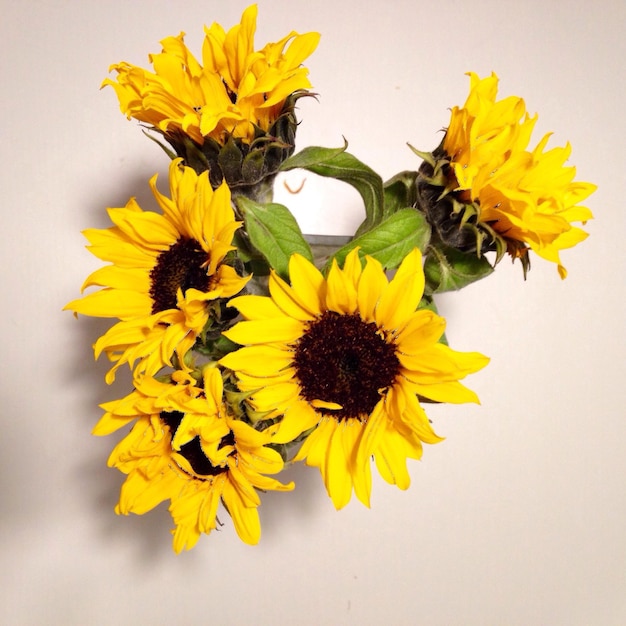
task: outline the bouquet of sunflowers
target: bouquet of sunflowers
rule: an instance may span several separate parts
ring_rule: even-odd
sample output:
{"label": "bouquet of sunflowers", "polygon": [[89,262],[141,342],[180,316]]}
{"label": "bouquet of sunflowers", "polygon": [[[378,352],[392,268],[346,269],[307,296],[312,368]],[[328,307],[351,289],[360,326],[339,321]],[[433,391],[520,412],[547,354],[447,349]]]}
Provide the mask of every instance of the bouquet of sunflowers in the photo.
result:
{"label": "bouquet of sunflowers", "polygon": [[[152,71],[122,62],[111,67],[116,76],[103,82],[115,90],[123,114],[138,121],[170,158],[168,189],[153,177],[149,182],[159,210],[145,210],[132,198],[125,207],[108,209],[111,228],[85,230],[91,253],[108,264],[89,275],[82,288],[97,287],[65,307],[75,313],[117,320],[94,345],[96,358],[104,353],[113,364],[105,379],[110,384],[121,366],[131,367],[134,389],[126,397],[106,403],[93,433],[103,435],[133,425],[110,455],[109,464],[126,474],[116,512],[142,514],[168,500],[174,523],[174,551],[193,548],[200,535],[215,529],[221,502],[242,541],[254,545],[261,538],[258,508],[262,491],[294,489],[274,478],[288,464],[302,461],[318,469],[334,507],[343,508],[354,495],[369,507],[372,465],[388,483],[408,489],[407,459],[420,459],[423,444],[440,442],[424,409],[427,404],[478,402],[477,396],[459,381],[488,364],[482,353],[456,351],[448,346],[434,300],[436,294],[459,289],[490,274],[505,254],[520,262],[525,277],[533,254],[555,263],[562,278],[567,275],[558,254],[588,236],[574,224],[592,218],[590,210],[578,204],[594,191],[594,185],[574,181],[575,168],[565,166],[570,146],[547,149],[549,135],[529,149],[534,122],[520,97],[497,98],[497,77],[470,75],[470,93],[463,107],[453,107],[442,142],[431,152],[407,151],[409,168],[386,181],[343,147],[307,147],[294,154],[298,99],[314,95],[303,63],[316,48],[320,35],[292,33],[256,51],[254,44],[257,10],[252,4],[228,33],[217,23],[205,29],[201,64],[184,45],[184,34],[162,40],[162,52],[150,56]],[[335,246],[303,234],[288,207],[271,202],[275,176],[295,168],[342,181],[359,191],[366,217],[348,242]]]}

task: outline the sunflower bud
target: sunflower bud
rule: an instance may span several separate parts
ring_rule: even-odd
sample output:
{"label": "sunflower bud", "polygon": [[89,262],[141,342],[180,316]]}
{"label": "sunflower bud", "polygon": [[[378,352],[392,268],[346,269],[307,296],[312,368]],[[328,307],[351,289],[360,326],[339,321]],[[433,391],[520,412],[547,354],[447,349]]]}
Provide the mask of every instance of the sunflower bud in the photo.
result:
{"label": "sunflower bud", "polygon": [[440,145],[433,153],[419,153],[424,160],[418,171],[416,180],[417,198],[417,208],[423,212],[431,226],[433,231],[432,246],[438,242],[465,253],[474,253],[479,257],[490,251],[497,251],[499,259],[506,250],[506,242],[487,224],[480,221],[480,208],[464,190],[456,190],[454,176],[448,157]]}
{"label": "sunflower bud", "polygon": [[227,183],[233,195],[243,195],[259,201],[265,201],[280,166],[294,152],[296,130],[298,124],[295,113],[295,106],[298,99],[311,93],[302,89],[287,97],[279,115],[267,132],[254,125],[254,138],[228,136],[222,144],[211,137],[205,137],[202,144],[198,143],[187,134],[177,130],[163,133],[163,137],[172,147],[174,152],[166,151],[173,157],[182,157],[186,165],[194,169],[198,174],[208,170],[212,187],[217,188],[223,181]]}
{"label": "sunflower bud", "polygon": [[512,97],[496,100],[498,78],[495,74],[483,79],[470,72],[470,93],[464,107],[453,107],[449,125],[441,145],[432,153],[415,152],[425,160],[418,174],[418,204],[427,217],[442,244],[462,253],[475,253],[480,258],[488,251],[496,251],[496,265],[507,251],[513,260],[520,259],[525,277],[530,264],[529,251],[557,264],[559,275],[564,279],[567,273],[560,260],[560,251],[572,247],[586,238],[587,233],[573,223],[584,222],[593,217],[589,209],[578,204],[595,190],[595,184],[574,181],[575,168],[565,165],[572,151],[569,145],[546,150],[550,134],[545,135],[533,150],[529,148],[530,137],[537,117],[529,117],[522,98]]}

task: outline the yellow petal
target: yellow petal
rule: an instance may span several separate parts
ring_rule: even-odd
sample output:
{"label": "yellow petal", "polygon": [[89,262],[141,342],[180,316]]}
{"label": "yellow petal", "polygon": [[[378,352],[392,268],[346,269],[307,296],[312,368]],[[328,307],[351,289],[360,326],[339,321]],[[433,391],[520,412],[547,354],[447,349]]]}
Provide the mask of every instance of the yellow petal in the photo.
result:
{"label": "yellow petal", "polygon": [[326,453],[325,476],[326,487],[329,495],[336,509],[338,510],[344,507],[350,500],[352,493],[352,480],[348,465],[343,443],[343,424],[339,423],[335,427],[334,431],[330,437],[328,449]]}
{"label": "yellow petal", "polygon": [[281,342],[288,343],[296,341],[303,333],[303,323],[297,320],[283,317],[278,319],[256,321],[245,321],[237,323],[233,328],[223,332],[226,337],[231,340],[242,345],[255,345],[269,343]]}
{"label": "yellow petal", "polygon": [[257,295],[243,295],[230,300],[228,304],[236,309],[243,315],[246,320],[257,320],[266,319],[283,318],[284,314],[278,306],[269,297]]}
{"label": "yellow petal", "polygon": [[149,273],[143,269],[135,268],[132,269],[113,266],[106,266],[90,274],[84,283],[81,288],[81,292],[91,286],[99,286],[138,292],[148,294],[151,286],[150,282]]}
{"label": "yellow petal", "polygon": [[240,495],[230,482],[225,485],[222,497],[234,524],[237,533],[241,540],[248,544],[253,545],[257,544],[260,539],[261,530],[257,507],[247,507],[240,497]]}
{"label": "yellow petal", "polygon": [[152,299],[146,294],[130,290],[114,289],[103,289],[103,290],[89,294],[81,299],[75,300],[67,304],[64,308],[78,313],[95,317],[116,317],[122,320],[129,320],[150,315],[152,306]]}
{"label": "yellow petal", "polygon": [[336,260],[334,260],[327,278],[326,308],[337,313],[350,315],[357,311],[357,298],[356,285],[350,279],[349,275],[338,267]]}
{"label": "yellow petal", "polygon": [[395,341],[399,351],[405,354],[415,354],[420,352],[439,341],[445,330],[446,324],[444,319],[433,312],[428,310],[423,309],[417,311],[409,317],[407,322],[395,338]]}
{"label": "yellow petal", "polygon": [[320,419],[320,415],[307,403],[302,401],[296,401],[291,404],[278,424],[274,426],[270,427],[269,431],[272,435],[272,439],[277,443],[288,443],[294,440],[302,433],[317,425]]}
{"label": "yellow petal", "polygon": [[358,310],[362,319],[368,323],[374,321],[376,308],[380,299],[381,295],[388,286],[388,282],[384,271],[381,264],[374,258],[368,257],[364,268],[358,283],[357,292]]}
{"label": "yellow petal", "polygon": [[325,292],[325,281],[323,276],[319,270],[311,263],[299,254],[293,254],[290,259],[289,264],[289,271],[290,281],[294,291],[298,294],[301,305],[313,316],[321,315]]}
{"label": "yellow petal", "polygon": [[313,312],[315,310],[317,302],[313,301],[311,307],[301,297],[298,293],[276,274],[273,271],[269,279],[269,288],[271,296],[274,302],[286,316],[303,321],[311,320],[317,314]]}
{"label": "yellow petal", "polygon": [[395,330],[404,325],[417,308],[423,294],[424,286],[424,276],[422,268],[422,257],[420,251],[416,248],[405,257],[396,274],[382,294],[378,303],[375,314],[377,324],[389,330]]}
{"label": "yellow petal", "polygon": [[465,403],[480,403],[477,394],[460,383],[454,381],[445,383],[431,384],[416,384],[412,387],[419,395],[437,402],[443,402],[456,404]]}
{"label": "yellow petal", "polygon": [[291,365],[293,360],[293,355],[291,352],[272,346],[259,345],[246,347],[230,353],[220,360],[220,364],[225,367],[235,370],[258,376],[266,376],[274,372],[277,372]]}

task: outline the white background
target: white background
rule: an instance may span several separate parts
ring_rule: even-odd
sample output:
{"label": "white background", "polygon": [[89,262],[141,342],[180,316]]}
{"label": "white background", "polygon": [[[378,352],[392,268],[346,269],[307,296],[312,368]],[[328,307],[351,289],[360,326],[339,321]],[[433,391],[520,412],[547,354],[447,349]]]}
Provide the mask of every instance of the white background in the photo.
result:
{"label": "white background", "polygon": [[[621,1],[371,1],[355,0],[261,1],[256,46],[277,40],[291,30],[322,32],[319,48],[307,64],[319,101],[301,100],[298,145],[338,146],[346,136],[352,152],[386,177],[419,164],[405,143],[427,150],[436,147],[453,105],[464,103],[469,82],[464,72],[499,73],[501,95],[524,95],[529,110],[540,114],[534,141],[553,129],[553,146],[571,141],[579,179],[599,184],[589,203],[597,218],[588,224],[589,240],[562,255],[570,277],[561,282],[554,265],[536,259],[525,283],[519,266],[503,261],[492,278],[439,300],[452,347],[489,354],[492,364],[466,381],[480,395],[482,406],[443,406],[429,412],[444,443],[426,448],[423,461],[411,463],[412,486],[406,493],[375,479],[371,511],[356,501],[336,513],[315,470],[299,466],[287,472],[297,483],[296,493],[267,493],[260,511],[264,535],[258,547],[241,544],[226,514],[224,530],[202,538],[194,550],[176,557],[171,549],[169,514],[164,506],[145,516],[116,517],[113,510],[123,476],[105,464],[116,437],[96,438],[89,434],[100,414],[97,404],[129,392],[128,377],[109,389],[103,382],[106,362],[94,363],[90,345],[110,324],[60,311],[99,262],[85,250],[81,229],[108,226],[105,207],[122,205],[134,194],[145,208],[153,207],[147,181],[158,170],[164,190],[167,157],[120,114],[113,89],[97,90],[111,63],[123,60],[144,66],[161,38],[186,30],[188,45],[199,54],[203,24],[218,21],[228,28],[238,21],[245,3],[230,1],[3,1],[0,31],[2,242],[0,257],[3,294],[0,465],[2,491],[0,546],[0,623],[14,625],[209,624],[615,625],[626,624],[626,516],[624,374],[625,112],[626,5]],[[348,188],[325,185],[308,176],[301,194],[292,197],[281,185],[276,198],[292,205],[306,231],[348,233],[362,216],[357,196]],[[296,188],[304,175],[295,172],[288,183]]]}

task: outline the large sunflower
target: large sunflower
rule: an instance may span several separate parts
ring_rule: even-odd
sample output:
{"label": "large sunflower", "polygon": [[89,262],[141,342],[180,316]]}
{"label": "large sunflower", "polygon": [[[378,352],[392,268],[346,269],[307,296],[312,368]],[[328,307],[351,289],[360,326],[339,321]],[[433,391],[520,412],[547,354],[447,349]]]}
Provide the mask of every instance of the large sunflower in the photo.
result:
{"label": "large sunflower", "polygon": [[527,253],[530,249],[543,258],[556,263],[561,277],[565,278],[567,272],[561,264],[559,252],[587,238],[587,233],[572,223],[585,221],[593,217],[590,209],[577,205],[597,188],[593,184],[573,181],[576,168],[564,166],[572,150],[569,145],[544,151],[550,135],[546,135],[533,150],[529,150],[528,145],[536,117],[530,119],[522,98],[512,97],[496,100],[498,79],[495,74],[483,79],[471,73],[470,94],[463,108],[453,107],[449,126],[442,144],[442,153],[434,152],[449,168],[444,184],[454,199],[472,205],[471,210],[453,208],[456,217],[451,216],[462,228],[470,216],[475,216],[477,224],[504,241],[503,247],[513,256],[521,258],[525,269],[528,265]]}
{"label": "large sunflower", "polygon": [[111,85],[116,91],[122,112],[161,131],[167,136],[182,133],[201,145],[208,136],[223,145],[227,137],[243,138],[248,144],[254,140],[258,129],[267,132],[279,115],[287,98],[293,93],[312,87],[307,77],[308,70],[300,65],[315,49],[319,40],[319,33],[300,34],[292,32],[278,42],[268,44],[258,52],[254,49],[257,9],[255,4],[244,10],[240,23],[226,32],[217,22],[205,30],[201,65],[184,44],[184,33],[162,40],[162,53],[150,55],[154,73],[125,62],[110,67],[117,72],[116,81],[107,78],[102,85]]}
{"label": "large sunflower", "polygon": [[115,226],[107,229],[88,229],[84,233],[95,256],[112,264],[92,272],[82,287],[99,286],[104,288],[67,304],[65,308],[84,315],[115,318],[121,320],[95,342],[96,359],[103,351],[115,364],[106,377],[107,383],[112,381],[119,366],[127,362],[132,368],[137,360],[136,373],[152,375],[170,363],[175,353],[181,361],[209,320],[211,301],[237,294],[249,279],[240,277],[232,267],[223,263],[225,255],[235,248],[231,245],[234,233],[240,225],[234,218],[229,189],[225,184],[213,192],[206,172],[199,176],[190,168],[181,166],[180,160],[174,160],[169,169],[171,199],[163,195],[156,189],[156,175],[149,183],[163,214],[143,211],[132,198],[125,207],[108,209],[108,213]]}
{"label": "large sunflower", "polygon": [[203,388],[198,387],[190,376],[179,370],[173,374],[171,383],[145,377],[136,383],[136,389],[128,397],[101,405],[106,412],[94,429],[94,434],[104,436],[135,420],[131,432],[115,447],[107,463],[128,475],[123,485],[116,510],[118,514],[143,514],[167,499],[171,502],[169,509],[175,523],[173,546],[176,552],[194,547],[201,533],[208,533],[215,528],[220,500],[233,520],[235,529],[241,539],[248,544],[258,544],[261,530],[257,508],[261,502],[256,490],[293,490],[293,482],[286,485],[265,475],[280,473],[284,464],[278,452],[267,447],[270,436],[255,430],[247,424],[232,417],[223,401],[223,385],[220,369],[206,366],[203,375]]}
{"label": "large sunflower", "polygon": [[446,322],[430,310],[418,309],[424,287],[421,253],[417,249],[406,256],[393,279],[389,282],[381,265],[371,257],[366,257],[364,269],[356,249],[347,256],[343,270],[334,262],[326,279],[309,261],[294,253],[289,266],[291,286],[273,273],[269,281],[270,297],[250,295],[238,297],[229,302],[246,318],[224,333],[243,347],[220,360],[222,365],[235,371],[240,389],[250,394],[250,406],[268,419],[277,418],[277,423],[268,429],[277,443],[289,443],[310,430],[295,459],[319,468],[331,500],[340,509],[351,499],[352,489],[363,503],[369,504],[371,481],[369,460],[372,454],[383,478],[405,490],[410,485],[405,459],[421,457],[422,442],[433,443],[441,440],[434,432],[417,396],[439,402],[477,402],[477,396],[457,381],[484,366],[489,360],[481,354],[456,352],[439,342]]}

